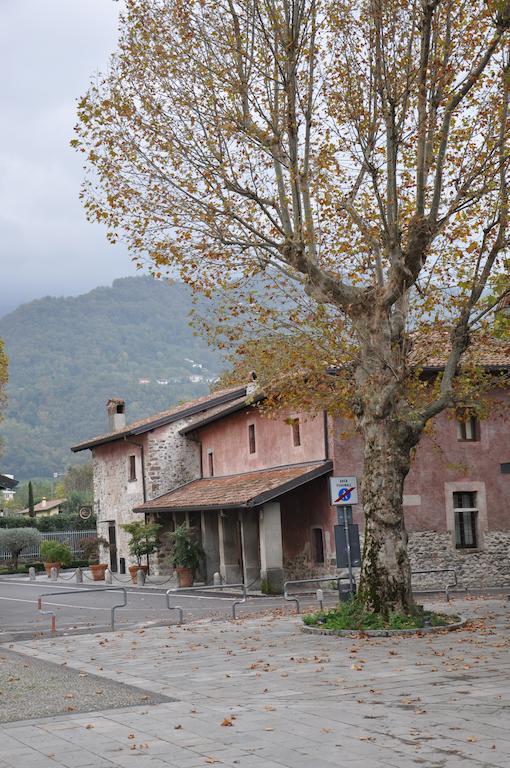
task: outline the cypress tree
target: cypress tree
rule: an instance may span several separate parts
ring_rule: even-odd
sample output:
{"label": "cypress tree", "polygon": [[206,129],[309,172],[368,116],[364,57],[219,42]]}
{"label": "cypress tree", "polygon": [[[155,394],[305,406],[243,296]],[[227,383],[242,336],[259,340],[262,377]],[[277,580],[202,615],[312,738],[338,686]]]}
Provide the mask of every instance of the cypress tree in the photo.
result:
{"label": "cypress tree", "polygon": [[32,483],[33,482],[29,481],[28,488],[28,502],[29,516],[32,518],[36,517],[35,516],[34,499],[33,492],[33,488]]}

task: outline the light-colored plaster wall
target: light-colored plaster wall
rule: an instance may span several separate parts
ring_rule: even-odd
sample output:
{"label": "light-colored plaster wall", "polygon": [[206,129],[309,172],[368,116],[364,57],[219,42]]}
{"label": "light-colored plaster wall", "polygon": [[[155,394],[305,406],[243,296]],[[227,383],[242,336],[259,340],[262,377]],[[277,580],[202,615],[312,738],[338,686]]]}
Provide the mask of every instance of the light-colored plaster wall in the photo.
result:
{"label": "light-colored plaster wall", "polygon": [[[139,504],[143,503],[143,492],[140,449],[120,439],[119,441],[96,447],[93,451],[93,468],[94,496],[97,506],[98,534],[108,539],[108,521],[115,521],[116,525],[117,549],[118,557],[125,557],[127,565],[133,562],[128,551],[128,534],[121,529],[121,524],[130,522],[135,519],[132,509]],[[129,455],[136,455],[136,481],[129,481]],[[142,443],[146,446],[148,440],[144,439]]]}

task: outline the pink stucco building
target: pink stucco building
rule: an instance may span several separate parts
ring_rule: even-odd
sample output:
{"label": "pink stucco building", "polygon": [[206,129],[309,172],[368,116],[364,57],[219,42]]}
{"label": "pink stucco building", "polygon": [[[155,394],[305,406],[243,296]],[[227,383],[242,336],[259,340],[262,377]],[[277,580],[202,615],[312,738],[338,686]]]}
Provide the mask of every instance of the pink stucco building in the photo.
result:
{"label": "pink stucco building", "polygon": [[[229,583],[240,582],[277,591],[281,589],[285,575],[296,576],[313,571],[334,572],[336,565],[334,530],[338,509],[330,503],[329,477],[362,475],[362,447],[351,423],[320,414],[285,413],[276,418],[266,418],[258,408],[251,386],[230,389],[126,426],[122,401],[109,401],[111,432],[77,446],[72,450],[93,450],[95,495],[99,506],[99,532],[110,536],[113,568],[120,556],[128,561],[127,544],[119,525],[144,514],[159,521],[164,533],[182,521],[199,529],[206,556],[205,577],[209,582],[216,571]],[[493,398],[498,405],[484,422],[456,420],[454,413],[441,413],[418,447],[405,488],[404,507],[414,570],[455,566],[461,584],[469,586],[506,584],[510,578],[510,456],[508,390],[494,389]],[[153,567],[164,570],[164,545]],[[355,520],[362,524],[362,504],[354,508]]]}

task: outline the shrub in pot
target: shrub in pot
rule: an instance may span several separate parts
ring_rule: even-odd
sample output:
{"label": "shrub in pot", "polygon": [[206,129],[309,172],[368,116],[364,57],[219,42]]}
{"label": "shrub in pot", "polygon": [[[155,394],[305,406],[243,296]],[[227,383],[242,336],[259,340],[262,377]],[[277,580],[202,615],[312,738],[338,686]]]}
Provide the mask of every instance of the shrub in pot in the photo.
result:
{"label": "shrub in pot", "polygon": [[68,546],[64,543],[57,540],[44,540],[40,546],[40,553],[48,578],[51,574],[51,570],[54,566],[59,571],[62,566],[65,566],[70,564],[72,560],[72,553]]}
{"label": "shrub in pot", "polygon": [[141,558],[148,555],[152,554],[156,551],[158,543],[158,533],[161,526],[155,523],[145,523],[141,521],[134,522],[121,525],[122,529],[131,535],[128,544],[129,552],[136,560],[138,564],[129,566],[129,570],[133,583],[136,583],[137,577],[137,572],[141,570],[148,573],[148,565],[142,565]]}
{"label": "shrub in pot", "polygon": [[0,549],[5,549],[11,554],[13,569],[17,570],[19,556],[24,549],[31,547],[36,547],[40,544],[41,536],[39,532],[31,528],[7,528],[0,531]]}
{"label": "shrub in pot", "polygon": [[181,524],[172,532],[168,534],[168,539],[170,546],[169,560],[176,570],[180,587],[192,587],[195,574],[205,554],[199,542],[196,529],[190,528],[183,524]]}
{"label": "shrub in pot", "polygon": [[92,577],[93,580],[97,581],[104,580],[106,571],[108,567],[108,563],[100,563],[100,546],[106,547],[110,546],[108,542],[104,537],[96,536],[84,537],[80,542],[80,546],[84,556],[88,562]]}

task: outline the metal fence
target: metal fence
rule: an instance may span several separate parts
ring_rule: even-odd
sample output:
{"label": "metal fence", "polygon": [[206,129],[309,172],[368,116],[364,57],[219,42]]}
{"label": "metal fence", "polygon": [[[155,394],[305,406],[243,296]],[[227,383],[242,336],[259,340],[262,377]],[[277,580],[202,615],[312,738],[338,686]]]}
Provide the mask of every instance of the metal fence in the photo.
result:
{"label": "metal fence", "polygon": [[[79,559],[82,554],[82,550],[79,543],[85,538],[98,535],[96,529],[91,530],[55,531],[41,534],[41,543],[45,540],[55,540],[67,544],[73,555],[74,559]],[[20,562],[29,560],[32,561],[40,559],[39,545],[24,549],[19,558]],[[12,559],[9,551],[0,548],[0,561],[9,561]]]}

